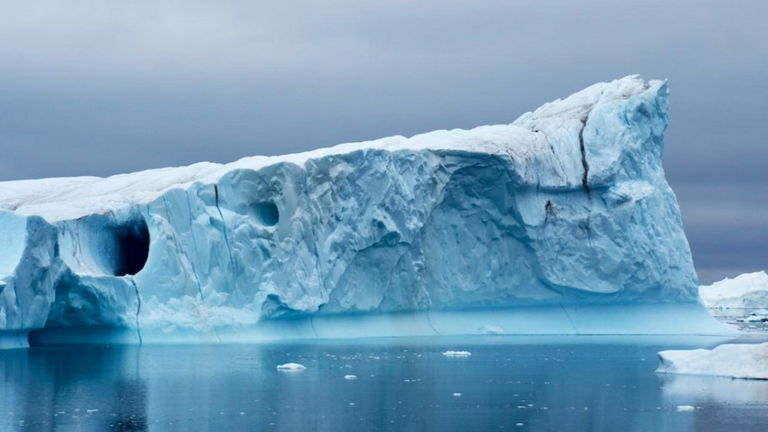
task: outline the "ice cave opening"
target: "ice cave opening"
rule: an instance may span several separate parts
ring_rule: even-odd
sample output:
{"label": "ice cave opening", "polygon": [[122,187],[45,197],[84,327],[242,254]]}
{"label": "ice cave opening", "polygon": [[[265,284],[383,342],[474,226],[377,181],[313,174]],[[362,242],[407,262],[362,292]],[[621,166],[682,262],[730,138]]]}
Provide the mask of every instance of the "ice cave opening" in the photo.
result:
{"label": "ice cave opening", "polygon": [[115,242],[114,276],[134,275],[143,269],[148,257],[150,244],[150,239],[149,230],[145,221],[141,218],[116,226],[113,231]]}
{"label": "ice cave opening", "polygon": [[251,213],[261,225],[268,226],[273,226],[277,224],[279,220],[279,211],[277,205],[271,201],[265,201],[261,202],[258,202],[251,205]]}

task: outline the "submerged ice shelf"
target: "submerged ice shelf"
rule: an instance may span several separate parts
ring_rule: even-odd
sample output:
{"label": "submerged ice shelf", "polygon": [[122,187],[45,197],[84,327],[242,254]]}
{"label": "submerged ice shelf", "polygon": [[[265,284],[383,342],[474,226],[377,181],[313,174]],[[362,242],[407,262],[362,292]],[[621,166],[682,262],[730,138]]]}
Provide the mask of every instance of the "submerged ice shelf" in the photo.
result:
{"label": "submerged ice shelf", "polygon": [[[720,330],[699,305],[696,279],[675,196],[665,180],[661,162],[668,103],[667,83],[631,76],[608,83],[601,83],[525,114],[511,124],[432,132],[408,138],[398,136],[279,157],[250,157],[225,165],[206,163],[101,178],[87,177],[0,182],[0,325],[7,344],[24,343],[28,331],[46,329],[40,340],[54,341],[70,329],[123,334],[128,342],[188,339],[208,341],[306,335],[292,327],[313,326],[310,336],[487,333],[487,327],[509,332],[580,333],[579,319],[593,332],[710,333]],[[682,318],[660,324],[654,311]]]}

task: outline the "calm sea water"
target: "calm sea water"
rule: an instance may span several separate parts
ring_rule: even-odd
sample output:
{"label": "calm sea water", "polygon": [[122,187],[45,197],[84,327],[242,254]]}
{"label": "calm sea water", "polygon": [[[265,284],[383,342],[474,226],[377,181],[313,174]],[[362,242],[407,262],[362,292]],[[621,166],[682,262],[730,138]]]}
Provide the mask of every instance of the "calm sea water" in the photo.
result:
{"label": "calm sea water", "polygon": [[[36,348],[0,352],[0,430],[89,431],[208,431],[315,431],[400,430],[427,431],[509,430],[566,431],[768,431],[768,382],[714,378],[656,375],[656,352],[662,349],[712,346],[718,342],[707,338],[672,339],[644,337],[492,337],[475,338],[385,339],[362,341],[313,341],[264,345],[188,346],[84,346]],[[278,372],[276,365],[295,361],[308,367],[301,373]],[[447,358],[440,353],[448,349],[472,351],[469,358]],[[693,405],[694,410],[678,412],[679,405]],[[345,375],[357,375],[357,380],[345,379]]]}

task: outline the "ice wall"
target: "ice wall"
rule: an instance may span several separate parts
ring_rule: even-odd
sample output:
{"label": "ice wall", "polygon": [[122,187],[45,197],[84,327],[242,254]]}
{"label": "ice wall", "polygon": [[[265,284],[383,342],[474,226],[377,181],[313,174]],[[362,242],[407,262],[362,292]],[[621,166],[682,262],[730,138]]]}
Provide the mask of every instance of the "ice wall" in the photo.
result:
{"label": "ice wall", "polygon": [[624,305],[675,303],[697,308],[697,282],[676,201],[662,170],[663,134],[667,124],[668,92],[666,83],[632,76],[611,82],[596,84],[567,98],[547,104],[507,125],[485,126],[470,130],[442,130],[407,138],[399,136],[285,156],[248,158],[224,165],[208,163],[101,178],[90,177],[0,182],[0,326],[5,332],[69,328],[114,328],[147,335],[198,335],[252,328],[274,319],[467,309],[544,307],[557,311],[563,305]]}

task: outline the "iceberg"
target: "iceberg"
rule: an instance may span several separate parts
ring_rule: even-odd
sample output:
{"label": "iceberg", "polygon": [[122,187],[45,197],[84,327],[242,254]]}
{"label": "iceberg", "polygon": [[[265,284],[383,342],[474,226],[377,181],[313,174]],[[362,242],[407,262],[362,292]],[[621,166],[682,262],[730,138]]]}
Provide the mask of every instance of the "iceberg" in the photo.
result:
{"label": "iceberg", "polygon": [[742,274],[732,279],[727,278],[709,285],[700,286],[699,291],[702,301],[708,308],[727,309],[764,309],[768,308],[768,274],[764,271]]}
{"label": "iceberg", "polygon": [[726,344],[718,346],[711,350],[704,349],[688,350],[671,350],[659,352],[660,365],[657,370],[658,373],[664,373],[690,375],[715,376],[749,379],[768,379],[768,342],[759,344]]}
{"label": "iceberg", "polygon": [[505,334],[660,333],[723,333],[723,328],[708,316],[698,300],[696,275],[676,200],[662,169],[663,135],[668,123],[668,88],[666,82],[630,77],[594,85],[566,98],[548,103],[509,124],[430,132],[408,138],[397,136],[276,157],[252,156],[228,164],[200,163],[185,167],[157,169],[108,177],[57,178],[0,182],[0,346],[106,340],[113,343],[254,341],[301,337],[348,337],[485,333],[484,328],[504,329]]}

